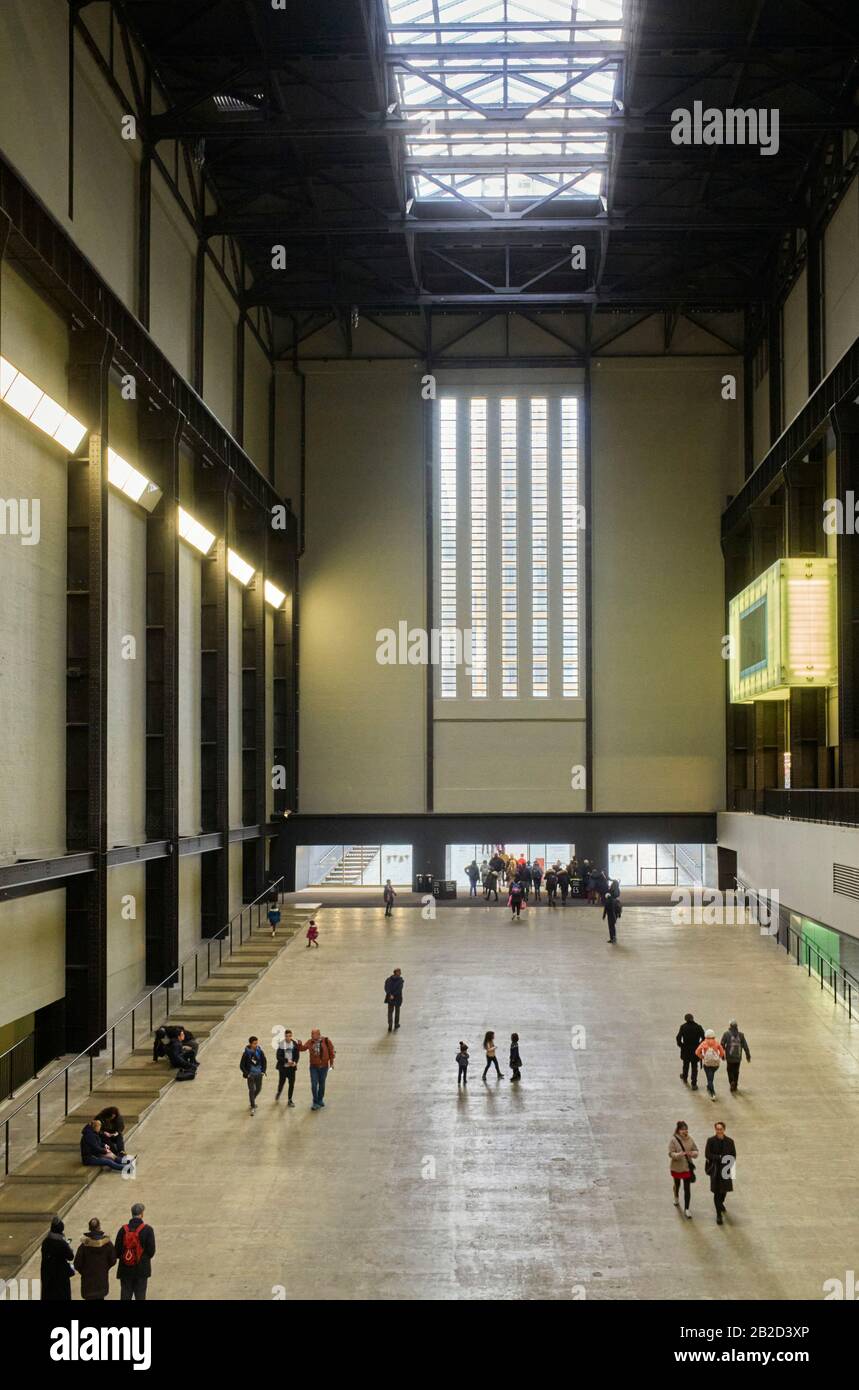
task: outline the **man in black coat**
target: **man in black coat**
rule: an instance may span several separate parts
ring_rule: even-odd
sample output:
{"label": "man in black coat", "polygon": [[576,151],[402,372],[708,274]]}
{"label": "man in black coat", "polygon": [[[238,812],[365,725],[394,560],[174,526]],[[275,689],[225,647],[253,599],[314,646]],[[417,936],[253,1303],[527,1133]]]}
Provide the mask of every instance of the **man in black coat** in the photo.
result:
{"label": "man in black coat", "polygon": [[240,1061],[240,1069],[248,1087],[250,1106],[250,1114],[255,1116],[256,1108],[256,1100],[261,1090],[264,1076],[267,1070],[267,1060],[256,1035],[252,1035],[242,1053]]}
{"label": "man in black coat", "polygon": [[687,1084],[690,1065],[692,1073],[691,1084],[693,1090],[698,1090],[697,1081],[699,1061],[696,1055],[696,1049],[705,1036],[704,1031],[700,1024],[695,1021],[692,1013],[687,1013],[676,1037],[676,1043],[680,1050],[682,1066],[681,1080]]}
{"label": "man in black coat", "polygon": [[145,1301],[148,1281],[151,1276],[151,1262],[156,1250],[154,1231],[143,1219],[145,1209],[143,1203],[136,1203],[131,1207],[131,1220],[117,1231],[115,1246],[118,1262],[117,1276],[121,1287],[121,1301]]}
{"label": "man in black coat", "polygon": [[279,1076],[279,1082],[275,1100],[279,1100],[285,1085],[288,1085],[288,1106],[294,1108],[293,1096],[297,1067],[300,1057],[300,1040],[295,1040],[291,1030],[285,1030],[284,1041],[278,1045],[276,1052],[276,1066]]}
{"label": "man in black coat", "polygon": [[722,1224],[725,1210],[725,1194],[733,1191],[733,1179],[736,1161],[736,1149],[734,1141],[726,1133],[726,1128],[723,1122],[716,1122],[715,1133],[707,1141],[705,1149],[705,1170],[710,1179],[710,1187],[713,1194],[717,1224]]}
{"label": "man in black coat", "polygon": [[395,968],[392,974],[385,980],[385,1001],[387,1005],[388,1027],[389,1032],[400,1027],[400,1010],[402,1005],[404,981],[400,968]]}

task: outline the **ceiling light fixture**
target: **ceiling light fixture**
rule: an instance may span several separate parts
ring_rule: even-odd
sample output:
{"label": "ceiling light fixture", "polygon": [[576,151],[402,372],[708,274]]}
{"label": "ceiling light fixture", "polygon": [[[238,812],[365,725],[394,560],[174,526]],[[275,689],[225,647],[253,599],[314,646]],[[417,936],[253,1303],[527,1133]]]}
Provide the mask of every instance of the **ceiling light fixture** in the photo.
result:
{"label": "ceiling light fixture", "polygon": [[0,357],[0,399],[62,446],[70,454],[74,453],[89,431],[87,427],[3,357]]}
{"label": "ceiling light fixture", "polygon": [[178,528],[180,537],[200,551],[203,555],[208,554],[215,539],[214,534],[210,532],[199,522],[180,506],[178,510]]}

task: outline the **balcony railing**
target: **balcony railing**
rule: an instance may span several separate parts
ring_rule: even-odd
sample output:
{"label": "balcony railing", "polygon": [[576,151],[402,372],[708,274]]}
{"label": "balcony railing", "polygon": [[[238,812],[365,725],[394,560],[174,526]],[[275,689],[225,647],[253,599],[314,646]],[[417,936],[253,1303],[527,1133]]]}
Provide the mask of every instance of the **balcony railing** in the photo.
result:
{"label": "balcony railing", "polygon": [[768,789],[764,791],[764,811],[766,815],[796,820],[813,821],[852,826],[859,825],[859,789],[847,788],[829,789]]}

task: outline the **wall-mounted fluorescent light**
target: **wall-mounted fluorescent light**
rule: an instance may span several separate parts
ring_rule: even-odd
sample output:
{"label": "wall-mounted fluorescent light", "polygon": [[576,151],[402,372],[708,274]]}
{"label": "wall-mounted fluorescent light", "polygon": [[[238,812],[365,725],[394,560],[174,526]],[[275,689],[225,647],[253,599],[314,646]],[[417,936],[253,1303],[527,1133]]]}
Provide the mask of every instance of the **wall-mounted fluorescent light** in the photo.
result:
{"label": "wall-mounted fluorescent light", "polygon": [[207,554],[215,540],[215,536],[181,507],[178,507],[178,528],[180,537],[199,550],[202,554]]}
{"label": "wall-mounted fluorescent light", "polygon": [[88,427],[81,423],[38,386],[12,365],[7,359],[0,357],[0,399],[25,418],[29,420],[58,443],[69,453],[74,453],[88,432]]}
{"label": "wall-mounted fluorescent light", "polygon": [[264,587],[265,600],[277,610],[281,607],[285,599],[285,594],[281,591],[270,581],[266,579]]}
{"label": "wall-mounted fluorescent light", "polygon": [[240,557],[234,550],[228,548],[227,559],[228,572],[242,584],[246,586],[254,575],[254,568]]}
{"label": "wall-mounted fluorescent light", "polygon": [[132,500],[151,512],[157,504],[162,494],[160,489],[112,449],[108,447],[108,480],[117,489]]}

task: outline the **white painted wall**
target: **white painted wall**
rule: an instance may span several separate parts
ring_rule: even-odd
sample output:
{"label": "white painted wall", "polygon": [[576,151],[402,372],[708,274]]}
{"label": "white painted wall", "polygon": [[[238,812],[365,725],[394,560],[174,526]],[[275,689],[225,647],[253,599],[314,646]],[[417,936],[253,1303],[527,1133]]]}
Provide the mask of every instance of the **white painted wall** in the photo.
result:
{"label": "white painted wall", "polygon": [[107,1019],[112,1023],[144,991],[146,980],[146,921],[145,864],[128,864],[111,870],[107,877]]}
{"label": "white painted wall", "polygon": [[65,996],[65,889],[53,891],[0,903],[0,1025],[8,1023],[49,1004]]}
{"label": "white painted wall", "polygon": [[859,830],[813,823],[783,820],[773,817],[723,813],[718,816],[718,844],[738,852],[738,878],[758,890],[778,889],[781,905],[859,939],[859,913],[856,902],[833,892],[833,863],[837,862],[859,868]]}
{"label": "white painted wall", "polygon": [[179,858],[179,908],[178,955],[180,961],[184,960],[200,942],[201,915],[201,895],[202,863],[201,856],[184,855]]}

